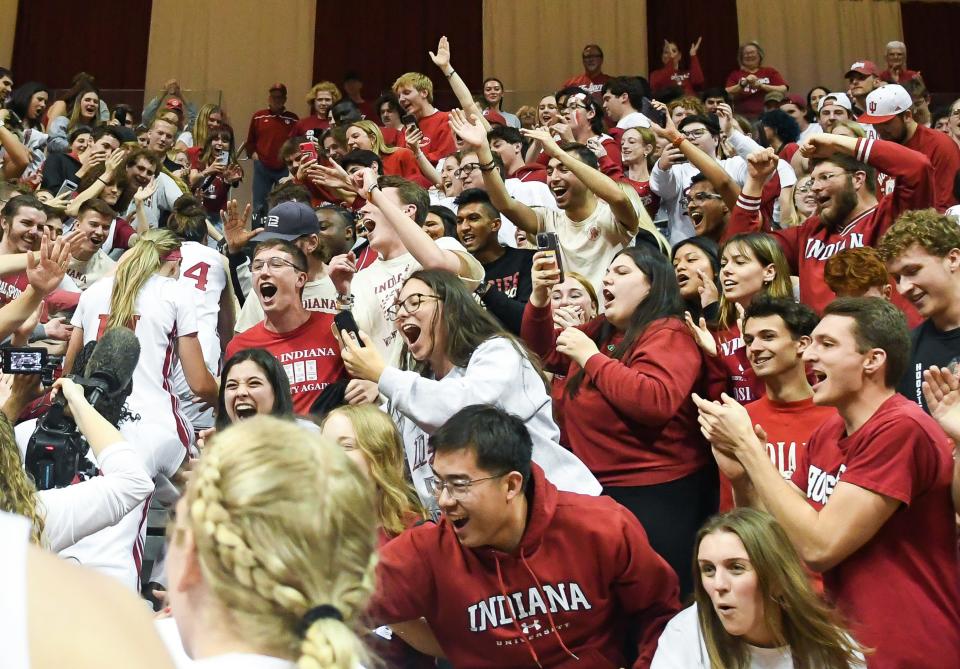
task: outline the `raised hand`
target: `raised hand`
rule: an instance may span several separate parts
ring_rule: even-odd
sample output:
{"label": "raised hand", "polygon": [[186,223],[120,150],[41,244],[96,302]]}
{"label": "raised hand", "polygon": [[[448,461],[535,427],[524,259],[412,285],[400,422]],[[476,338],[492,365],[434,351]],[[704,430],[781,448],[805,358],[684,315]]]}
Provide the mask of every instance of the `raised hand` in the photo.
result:
{"label": "raised hand", "polygon": [[802,155],[807,158],[828,157],[835,152],[835,145],[834,140],[835,136],[828,133],[819,133],[807,137],[800,145],[799,149]]}
{"label": "raised hand", "polygon": [[698,323],[695,324],[691,315],[688,311],[685,314],[685,322],[688,328],[695,340],[702,350],[712,357],[717,357],[717,345],[713,335],[708,328],[705,318],[701,317]]}
{"label": "raised hand", "polygon": [[233,254],[240,253],[245,245],[258,234],[260,230],[249,230],[249,219],[252,207],[248,202],[241,215],[237,199],[227,201],[226,210],[221,210],[221,219],[223,223],[223,231],[227,244],[228,253]]}
{"label": "raised hand", "polygon": [[134,195],[134,199],[141,204],[155,194],[158,188],[159,181],[155,176],[147,185],[139,188]]}
{"label": "raised hand", "polygon": [[540,143],[545,153],[552,157],[557,157],[564,153],[549,131],[542,129],[521,129],[521,134]]}
{"label": "raised hand", "polygon": [[774,150],[770,147],[754,152],[747,156],[748,175],[763,184],[776,172],[778,163],[778,158]]}
{"label": "raised hand", "polygon": [[345,295],[349,292],[352,278],[357,271],[356,264],[356,257],[352,251],[345,254],[334,256],[330,261],[327,267],[328,274],[338,294]]}
{"label": "raised hand", "polygon": [[950,438],[956,441],[960,441],[960,381],[955,374],[948,369],[932,366],[923,373],[922,391],[932,417],[938,422]]}
{"label": "raised hand", "polygon": [[420,152],[423,139],[423,134],[418,127],[412,126],[404,127],[404,134],[407,147],[416,154]]}
{"label": "raised hand", "polygon": [[478,148],[484,145],[486,141],[486,132],[479,120],[472,118],[468,118],[466,113],[460,109],[453,109],[449,114],[449,123],[452,130],[469,146],[473,148]]}
{"label": "raised hand", "polygon": [[28,253],[26,273],[29,284],[39,294],[45,296],[51,292],[59,285],[63,278],[70,258],[70,245],[62,240],[51,241],[45,231],[42,236],[39,254]]}
{"label": "raised hand", "polygon": [[721,132],[725,137],[733,133],[741,131],[735,120],[732,108],[727,103],[722,103],[717,106],[716,115],[719,121]]}
{"label": "raised hand", "polygon": [[716,283],[706,277],[702,270],[697,269],[696,273],[700,283],[697,290],[700,297],[701,307],[704,308],[719,301],[719,292]]}
{"label": "raised hand", "polygon": [[430,57],[434,64],[446,74],[446,70],[450,65],[450,59],[451,57],[449,41],[446,36],[442,36],[439,41],[436,53],[432,52],[428,52]]}
{"label": "raised hand", "polygon": [[560,282],[560,272],[552,251],[538,251],[533,255],[531,274],[532,288],[530,301],[538,307],[549,305],[551,289]]}
{"label": "raised hand", "polygon": [[698,39],[691,45],[689,53],[690,57],[696,56],[700,47],[702,40],[702,36],[698,36]]}

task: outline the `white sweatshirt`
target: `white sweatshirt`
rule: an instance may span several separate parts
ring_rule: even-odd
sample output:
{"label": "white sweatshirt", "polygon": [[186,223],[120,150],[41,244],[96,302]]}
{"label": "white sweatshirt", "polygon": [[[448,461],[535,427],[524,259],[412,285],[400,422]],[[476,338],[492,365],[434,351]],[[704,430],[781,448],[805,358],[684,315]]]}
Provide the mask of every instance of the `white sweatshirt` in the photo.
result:
{"label": "white sweatshirt", "polygon": [[127,442],[119,442],[108,447],[101,452],[98,463],[102,475],[67,487],[39,491],[38,495],[45,521],[43,536],[43,542],[52,552],[59,552],[87,536],[118,523],[124,516],[143,502],[154,491],[154,484],[141,459]]}
{"label": "white sweatshirt", "polygon": [[31,524],[23,517],[0,511],[0,594],[0,648],[2,648],[3,664],[4,669],[29,669],[30,665],[27,620],[27,549],[30,539]]}
{"label": "white sweatshirt", "polygon": [[414,372],[388,367],[381,376],[378,388],[388,401],[387,408],[401,432],[413,481],[422,501],[429,509],[436,509],[436,502],[430,493],[427,483],[432,476],[428,438],[458,411],[467,406],[477,404],[489,404],[518,416],[524,421],[533,442],[532,458],[544,471],[548,479],[561,490],[598,496],[603,487],[577,456],[559,445],[559,430],[552,416],[552,402],[543,381],[527,357],[521,354],[509,339],[497,337],[488,340],[477,348],[466,367],[454,367],[443,379],[427,379]]}

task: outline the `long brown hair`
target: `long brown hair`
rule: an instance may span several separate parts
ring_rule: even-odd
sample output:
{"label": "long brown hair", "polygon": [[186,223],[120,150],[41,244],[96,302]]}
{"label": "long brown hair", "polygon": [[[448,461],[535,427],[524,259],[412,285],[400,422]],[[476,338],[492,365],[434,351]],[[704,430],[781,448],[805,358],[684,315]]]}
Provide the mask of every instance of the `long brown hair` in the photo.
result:
{"label": "long brown hair", "polygon": [[736,535],[743,544],[756,575],[764,606],[763,616],[777,646],[789,645],[796,669],[848,669],[859,664],[863,648],[852,639],[841,624],[837,613],[814,592],[802,562],[783,529],[769,514],[750,508],[738,508],[727,513],[712,517],[698,532],[693,549],[694,591],[700,628],[712,669],[748,669],[751,665],[750,653],[744,640],[726,632],[704,587],[698,564],[700,543],[709,534],[728,532]]}
{"label": "long brown hair", "polygon": [[[723,264],[723,251],[734,245],[741,251],[748,251],[762,267],[773,265],[776,272],[774,279],[762,289],[761,293],[777,298],[793,298],[793,292],[789,265],[781,248],[774,238],[764,233],[742,233],[733,236],[725,243],[721,252],[721,268]],[[720,328],[730,328],[735,323],[736,315],[736,309],[734,303],[726,299],[721,290],[719,305],[718,324]]]}
{"label": "long brown hair", "polygon": [[26,472],[20,455],[12,425],[6,415],[0,412],[0,510],[23,516],[31,521],[33,542],[40,545],[45,520],[39,509],[36,489]]}

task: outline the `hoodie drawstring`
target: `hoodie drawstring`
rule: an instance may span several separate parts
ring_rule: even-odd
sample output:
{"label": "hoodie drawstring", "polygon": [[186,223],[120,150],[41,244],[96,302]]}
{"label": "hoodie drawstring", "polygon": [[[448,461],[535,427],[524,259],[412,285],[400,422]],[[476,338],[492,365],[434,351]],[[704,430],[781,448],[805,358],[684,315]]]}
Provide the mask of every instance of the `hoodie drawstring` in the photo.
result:
{"label": "hoodie drawstring", "polygon": [[[499,588],[501,594],[507,602],[511,615],[514,627],[521,638],[525,637],[518,621],[518,617],[514,609],[513,604],[506,592],[505,584],[503,582],[500,562],[498,557],[494,551],[493,555],[495,562]],[[530,653],[536,665],[542,669],[542,665],[536,652],[531,643],[525,639],[525,645]],[[521,559],[523,558],[521,550]]]}
{"label": "hoodie drawstring", "polygon": [[[567,646],[562,638],[559,629],[556,625],[550,611],[550,607],[546,606],[546,612],[549,622],[560,645],[565,652],[576,661],[579,661],[579,657],[574,654]],[[521,548],[520,553],[521,561],[533,579],[540,595],[542,599],[546,602],[548,599],[536,575],[527,562],[526,558]],[[499,562],[498,564],[498,577],[499,575]],[[501,588],[503,587],[501,581]]]}

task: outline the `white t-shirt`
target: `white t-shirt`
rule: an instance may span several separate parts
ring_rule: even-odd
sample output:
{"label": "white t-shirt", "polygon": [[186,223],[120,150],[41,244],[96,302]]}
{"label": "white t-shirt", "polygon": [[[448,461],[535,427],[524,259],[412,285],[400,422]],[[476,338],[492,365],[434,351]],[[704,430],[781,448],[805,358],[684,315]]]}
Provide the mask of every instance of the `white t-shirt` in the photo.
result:
{"label": "white t-shirt", "polygon": [[102,249],[98,249],[90,259],[84,262],[71,257],[67,268],[66,275],[72,278],[74,282],[80,290],[85,290],[99,279],[106,275],[116,266],[116,262],[107,255]]}
{"label": "white t-shirt", "polygon": [[[302,295],[302,303],[306,310],[337,314],[336,299],[337,292],[332,281],[328,275],[314,281],[310,281],[305,284]],[[235,332],[243,332],[264,320],[264,313],[258,297],[255,291],[251,290],[247,296],[235,325]]]}
{"label": "white t-shirt", "polygon": [[[581,221],[572,221],[564,211],[539,207],[532,208],[538,217],[538,230],[558,233],[564,269],[582,274],[591,282],[598,294],[601,290],[602,279],[612,258],[631,241],[633,234],[616,219],[609,204],[597,197],[597,206],[587,218]],[[618,184],[619,188],[631,198],[635,210],[643,209],[635,190],[631,187]]]}
{"label": "white t-shirt", "polygon": [[[651,669],[710,669],[711,665],[700,629],[696,603],[678,613],[666,626],[659,640],[657,649],[651,665]],[[772,648],[763,648],[747,644],[751,657],[750,669],[793,669],[794,665],[791,652],[789,647]],[[862,663],[850,667],[864,667]]]}
{"label": "white t-shirt", "polygon": [[[177,199],[184,194],[173,178],[161,171],[156,176],[158,183],[157,191],[150,197],[145,200],[143,204],[147,219],[149,228],[158,228],[161,212],[171,212]],[[129,222],[136,210],[136,202],[132,200],[124,217]]]}
{"label": "white t-shirt", "polygon": [[[398,366],[404,342],[395,329],[395,323],[387,319],[386,310],[393,305],[405,279],[423,267],[409,252],[389,260],[379,259],[355,275],[351,287],[355,302],[352,312],[360,329],[369,335],[389,365]],[[483,281],[484,271],[482,266],[458,241],[449,237],[442,237],[435,242],[442,249],[455,252],[467,266],[467,273],[459,275],[471,292]]]}
{"label": "white t-shirt", "polygon": [[188,148],[194,147],[194,142],[192,132],[188,130],[184,130],[177,138],[176,143],[181,144]]}
{"label": "white t-shirt", "polygon": [[174,618],[169,617],[154,621],[155,629],[166,648],[177,669],[296,669],[295,663],[279,658],[261,655],[232,653],[199,660],[191,660],[185,650]]}
{"label": "white t-shirt", "polygon": [[20,516],[0,511],[0,563],[0,636],[4,669],[30,669],[28,632],[27,625],[27,548],[30,538],[31,527],[28,520]]}
{"label": "white t-shirt", "polygon": [[[178,282],[194,300],[197,323],[197,331],[207,369],[215,376],[219,376],[221,357],[221,345],[218,328],[221,297],[229,279],[224,256],[215,250],[197,242],[188,241],[181,245],[181,271]],[[180,400],[183,413],[197,431],[213,426],[213,407],[204,409],[203,405],[195,401],[195,397],[188,384],[179,361],[174,370],[173,382],[174,390]]]}

